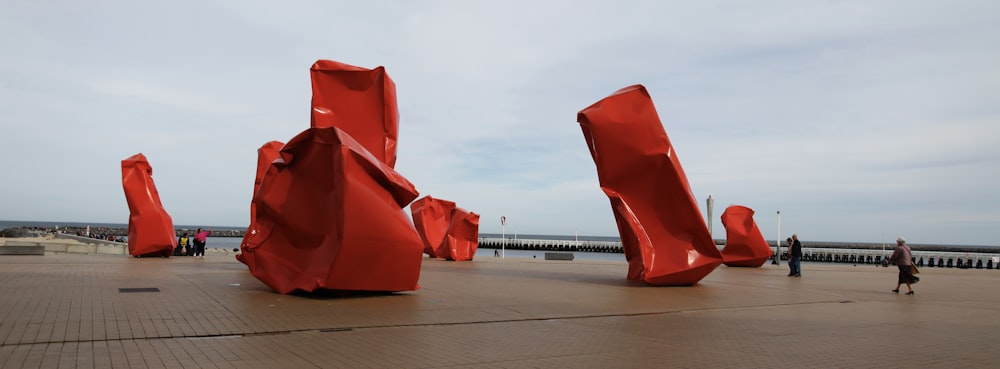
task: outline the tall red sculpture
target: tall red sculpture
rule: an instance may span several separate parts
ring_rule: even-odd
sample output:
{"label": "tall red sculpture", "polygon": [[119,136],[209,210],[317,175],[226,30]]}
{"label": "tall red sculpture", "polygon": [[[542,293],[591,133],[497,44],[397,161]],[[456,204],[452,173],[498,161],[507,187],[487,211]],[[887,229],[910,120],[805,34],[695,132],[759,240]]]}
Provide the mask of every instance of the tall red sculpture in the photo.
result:
{"label": "tall red sculpture", "polygon": [[419,195],[413,185],[386,164],[377,159],[349,135],[336,127],[307,129],[282,147],[278,157],[267,169],[253,199],[256,215],[241,244],[243,259],[253,275],[276,291],[285,294],[298,290],[309,292],[317,290],[394,291],[417,290],[423,245],[403,208]]}
{"label": "tall red sculpture", "polygon": [[624,88],[580,111],[577,118],[597,168],[601,188],[610,199],[629,267],[628,280],[640,280],[653,285],[694,285],[717,267],[723,260],[709,233],[678,158],[663,128],[649,94],[643,86],[635,85]]}
{"label": "tall red sculpture", "polygon": [[478,235],[479,215],[457,207],[454,202],[426,196],[410,204],[410,208],[415,227],[423,242],[425,253],[432,257],[458,261],[472,260],[478,247]]}
{"label": "tall red sculpture", "polygon": [[746,206],[733,205],[726,208],[721,218],[727,233],[727,243],[721,252],[724,264],[731,267],[761,267],[773,254],[772,249],[768,244],[753,219],[754,211]]}
{"label": "tall red sculpture", "polygon": [[381,65],[373,70],[328,60],[319,60],[311,67],[312,93],[311,127],[338,127],[353,137],[374,156],[391,168],[395,166],[399,115],[396,100],[395,84]]}
{"label": "tall red sculpture", "polygon": [[[277,141],[270,141],[262,145],[258,150],[258,155],[257,168],[253,192],[253,196],[256,197],[257,191],[263,177],[272,162],[279,157],[279,151],[284,145],[284,143]],[[251,224],[255,218],[256,220],[256,207],[251,200],[250,213],[250,218]],[[242,263],[246,264],[242,254],[237,254],[236,259]]]}
{"label": "tall red sculpture", "polygon": [[140,153],[121,161],[122,183],[130,213],[128,227],[128,248],[130,255],[137,257],[142,256],[160,256],[169,257],[176,246],[176,236],[171,218],[162,205],[152,177],[152,168],[144,155]]}

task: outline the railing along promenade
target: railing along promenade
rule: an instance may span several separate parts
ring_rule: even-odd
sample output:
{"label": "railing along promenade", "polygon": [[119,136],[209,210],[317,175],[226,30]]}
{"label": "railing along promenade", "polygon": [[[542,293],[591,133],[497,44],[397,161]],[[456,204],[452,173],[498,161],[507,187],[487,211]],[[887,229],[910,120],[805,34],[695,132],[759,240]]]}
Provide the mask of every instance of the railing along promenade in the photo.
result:
{"label": "railing along promenade", "polygon": [[[994,247],[980,246],[924,245],[910,245],[914,262],[919,266],[959,268],[978,268],[995,269],[1000,268],[1000,248]],[[803,249],[803,261],[862,264],[880,264],[892,254],[895,245],[872,243],[808,242]],[[486,237],[479,239],[479,248],[503,248],[515,250],[575,252],[618,253],[625,253],[620,241],[565,240],[523,239]],[[788,260],[788,249],[783,245],[781,249],[781,260]],[[724,240],[716,240],[717,247],[721,249],[724,245]],[[775,242],[769,242],[773,250]]]}

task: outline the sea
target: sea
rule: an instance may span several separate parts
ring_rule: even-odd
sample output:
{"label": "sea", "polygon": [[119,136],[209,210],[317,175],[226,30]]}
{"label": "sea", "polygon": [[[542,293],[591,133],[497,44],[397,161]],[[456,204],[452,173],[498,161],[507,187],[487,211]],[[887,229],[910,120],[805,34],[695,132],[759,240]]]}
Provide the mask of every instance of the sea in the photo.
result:
{"label": "sea", "polygon": [[[109,228],[128,228],[126,223],[92,223],[70,222],[32,221],[20,221],[0,220],[0,230],[17,227],[35,227],[45,229],[54,229],[58,227],[84,227],[89,226],[93,229],[104,227]],[[564,240],[620,242],[620,237],[580,235],[502,234],[480,233],[480,238],[496,238],[546,240]],[[206,247],[210,248],[231,250],[239,247],[242,239],[238,237],[209,237]],[[575,258],[599,260],[624,260],[624,254],[574,252]],[[981,252],[997,252],[1000,248],[996,246],[971,246],[949,245],[936,245],[939,249],[948,250],[959,250]],[[204,228],[216,231],[245,231],[248,226],[218,226],[196,225],[175,225],[175,229],[189,229]],[[544,252],[523,250],[506,250],[505,257],[526,258],[539,258],[544,256]],[[493,249],[480,248],[475,257],[493,257]],[[821,244],[820,241],[813,244]]]}
{"label": "sea", "polygon": [[[80,228],[90,226],[92,230],[100,228],[128,228],[126,223],[93,223],[71,222],[31,221],[22,221],[0,220],[0,230],[9,228],[28,227],[53,230],[58,228],[67,227]],[[619,241],[619,237],[560,235],[542,235],[524,234],[516,235],[508,234],[503,236],[510,238],[516,237],[523,239],[597,241]],[[239,248],[243,238],[237,237],[209,237],[206,242],[206,247],[210,249],[218,249],[231,250]],[[585,260],[625,261],[624,254],[608,253],[574,252],[574,258]],[[503,258],[544,258],[544,251],[515,250],[502,250]],[[181,225],[173,225],[178,229],[191,229],[202,228],[220,231],[224,230],[245,231],[247,227],[231,226]],[[474,258],[495,258],[494,249],[479,248]],[[501,238],[501,234],[480,233],[480,237],[487,238]]]}

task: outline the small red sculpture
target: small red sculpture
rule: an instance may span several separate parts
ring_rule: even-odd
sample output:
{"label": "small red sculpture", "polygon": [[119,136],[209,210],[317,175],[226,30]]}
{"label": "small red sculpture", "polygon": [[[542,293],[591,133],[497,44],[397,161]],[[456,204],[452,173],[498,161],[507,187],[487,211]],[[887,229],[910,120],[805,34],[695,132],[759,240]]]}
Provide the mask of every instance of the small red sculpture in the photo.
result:
{"label": "small red sculpture", "polygon": [[473,260],[478,248],[479,224],[480,215],[461,208],[456,208],[452,215],[448,233],[441,248],[438,249],[438,256],[448,260],[463,261]]}
{"label": "small red sculpture", "polygon": [[426,196],[409,205],[416,229],[423,242],[425,253],[432,257],[458,261],[472,260],[478,247],[478,235],[479,215],[457,207],[454,202]]}
{"label": "small red sculpture", "polygon": [[158,256],[169,257],[172,253],[177,241],[171,218],[162,205],[152,177],[152,168],[144,155],[140,153],[121,161],[122,183],[130,213],[128,227],[128,246],[129,254],[136,257],[143,256]]}
{"label": "small red sculpture", "polygon": [[640,280],[653,285],[694,285],[717,267],[723,260],[708,231],[679,160],[661,123],[649,94],[643,86],[635,85],[624,88],[580,111],[577,118],[595,163],[601,187],[610,200],[629,267],[628,280]]}
{"label": "small red sculpture", "polygon": [[413,185],[386,164],[377,159],[349,135],[336,127],[307,129],[285,144],[263,175],[253,200],[256,214],[241,244],[243,259],[253,275],[276,291],[285,294],[298,290],[309,292],[321,289],[348,291],[400,291],[417,290],[423,245],[403,208],[419,195]]}
{"label": "small red sculpture", "polygon": [[396,159],[399,113],[397,107],[395,85],[382,66],[378,67],[373,70],[328,60],[319,60],[311,67],[312,99],[311,127],[338,127],[355,139],[373,155],[393,169]]}
{"label": "small red sculpture", "polygon": [[410,210],[415,228],[423,243],[424,247],[424,253],[433,258],[438,258],[437,250],[443,242],[450,226],[453,211],[456,209],[456,204],[450,201],[434,198],[428,195],[413,202],[410,206]]}
{"label": "small red sculpture", "polygon": [[766,241],[753,219],[754,211],[746,206],[733,205],[726,208],[721,218],[727,233],[727,243],[721,252],[724,264],[731,267],[760,267],[773,255],[773,251]]}

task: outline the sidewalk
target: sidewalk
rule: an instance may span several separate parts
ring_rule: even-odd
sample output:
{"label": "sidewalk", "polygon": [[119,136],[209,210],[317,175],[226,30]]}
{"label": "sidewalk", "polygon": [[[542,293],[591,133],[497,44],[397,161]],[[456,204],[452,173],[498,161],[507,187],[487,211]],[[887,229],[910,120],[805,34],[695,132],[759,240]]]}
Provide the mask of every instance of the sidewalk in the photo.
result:
{"label": "sidewalk", "polygon": [[[486,258],[468,263],[424,259],[419,291],[358,297],[276,295],[230,256],[210,255],[206,258],[131,258],[122,255],[62,255],[0,257],[0,368],[452,368],[819,367],[989,367],[998,365],[1000,336],[1000,271],[924,268],[914,296],[894,295],[896,268],[803,263],[803,278],[788,278],[786,265],[749,269],[720,267],[695,287],[651,287],[625,281],[626,263]],[[160,292],[119,292],[121,288],[156,289]]]}

